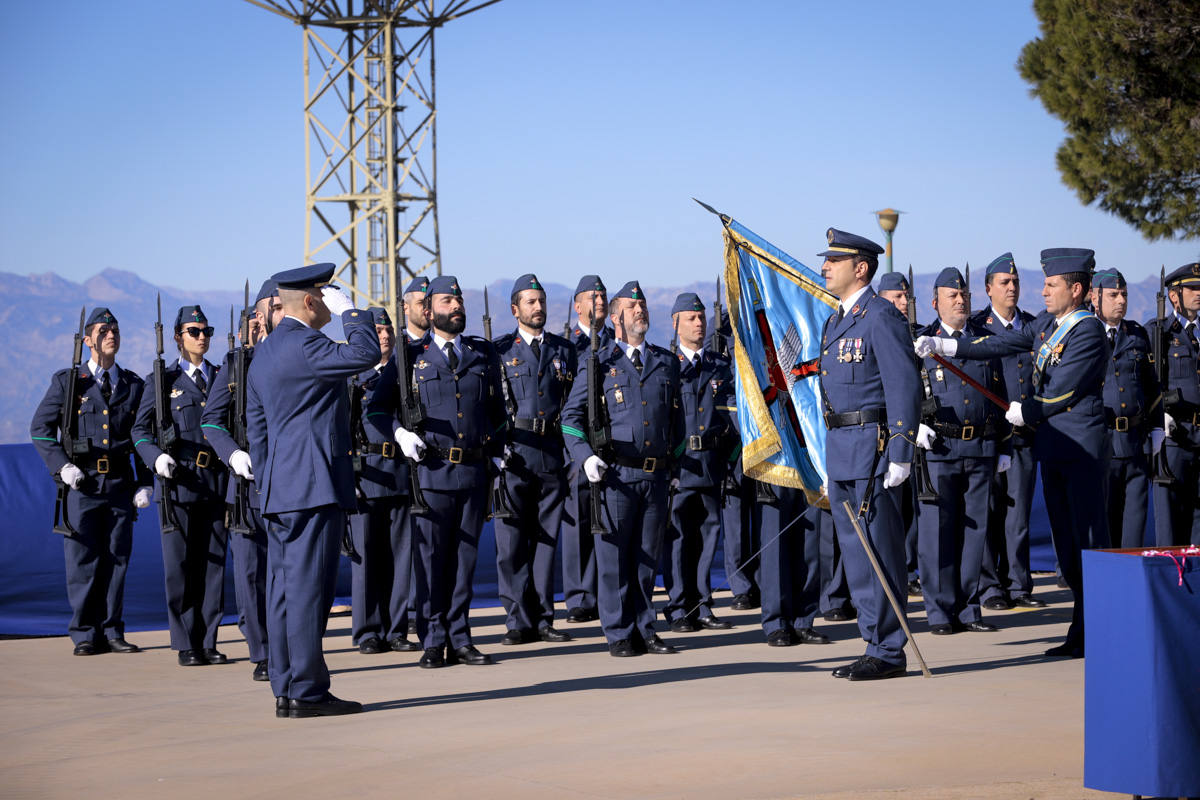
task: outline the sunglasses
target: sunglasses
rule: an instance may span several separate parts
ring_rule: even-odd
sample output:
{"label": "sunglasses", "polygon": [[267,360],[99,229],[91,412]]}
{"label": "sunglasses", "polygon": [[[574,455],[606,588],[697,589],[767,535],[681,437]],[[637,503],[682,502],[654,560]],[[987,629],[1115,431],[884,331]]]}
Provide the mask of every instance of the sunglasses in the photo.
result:
{"label": "sunglasses", "polygon": [[188,327],[183,329],[185,333],[186,333],[193,338],[200,338],[202,335],[209,338],[213,336],[215,329],[211,326],[201,328],[195,327]]}
{"label": "sunglasses", "polygon": [[97,339],[102,338],[110,333],[117,334],[119,335],[119,327],[115,324],[104,324],[96,328],[94,335]]}

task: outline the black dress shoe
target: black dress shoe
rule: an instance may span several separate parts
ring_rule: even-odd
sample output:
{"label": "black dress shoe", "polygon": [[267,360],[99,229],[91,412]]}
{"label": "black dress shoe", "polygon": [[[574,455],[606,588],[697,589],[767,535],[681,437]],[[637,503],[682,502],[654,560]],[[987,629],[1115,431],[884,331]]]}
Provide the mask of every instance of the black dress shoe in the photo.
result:
{"label": "black dress shoe", "polygon": [[370,636],[359,643],[358,647],[360,654],[379,654],[391,651],[389,647],[384,644],[380,638],[375,636]]}
{"label": "black dress shoe", "polygon": [[669,623],[669,627],[672,632],[681,633],[697,632],[699,628],[697,624],[687,617],[680,617],[673,620]]}
{"label": "black dress shoe", "polygon": [[832,671],[832,676],[836,678],[848,678],[850,674],[867,656],[864,655],[849,664],[843,665],[836,668]]}
{"label": "black dress shoe", "polygon": [[332,716],[358,713],[363,710],[361,703],[339,699],[328,693],[322,700],[313,702],[290,699],[288,717],[293,718],[304,718],[322,716]]}
{"label": "black dress shoe", "polygon": [[419,661],[419,666],[423,668],[440,668],[445,666],[444,652],[442,647],[425,648],[424,654]]}
{"label": "black dress shoe", "polygon": [[907,582],[907,593],[909,596],[918,597],[922,596],[922,591],[920,581],[916,579],[914,579]]}
{"label": "black dress shoe", "polygon": [[767,636],[766,641],[769,646],[776,647],[785,647],[795,645],[797,641],[794,636],[793,632],[785,628],[781,628],[770,632]]}
{"label": "black dress shoe", "polygon": [[415,621],[409,621],[407,625],[407,632],[406,630],[408,636],[414,636],[418,633],[417,629],[417,625]]}
{"label": "black dress shoe", "polygon": [[136,653],[141,652],[141,648],[133,644],[128,642],[121,637],[107,639],[108,648],[110,651],[118,653]]}
{"label": "black dress shoe", "polygon": [[831,640],[827,635],[817,632],[812,628],[803,628],[795,630],[795,637],[799,643],[810,644],[830,644]]}
{"label": "black dress shoe", "polygon": [[844,607],[831,609],[824,614],[823,616],[826,621],[836,622],[854,620],[858,614],[853,607]]}
{"label": "black dress shoe", "polygon": [[970,632],[986,632],[984,633],[996,632],[999,630],[997,626],[983,621],[974,621],[962,624],[961,629]]}
{"label": "black dress shoe", "polygon": [[202,657],[207,664],[217,665],[229,663],[226,655],[213,648],[207,648],[202,651]]}
{"label": "black dress shoe", "polygon": [[553,643],[571,642],[573,638],[570,634],[556,630],[553,626],[545,625],[538,629],[538,637],[541,641]]}
{"label": "black dress shoe", "polygon": [[654,633],[647,639],[645,639],[645,645],[647,653],[662,654],[673,654],[677,652],[677,649],[667,643]]}
{"label": "black dress shoe", "polygon": [[623,639],[612,643],[609,646],[610,655],[614,657],[631,657],[639,655],[635,650],[630,640]]}
{"label": "black dress shoe", "polygon": [[598,620],[598,612],[594,609],[589,609],[578,607],[569,610],[566,618],[566,622],[575,624]]}
{"label": "black dress shoe", "polygon": [[491,665],[493,661],[490,656],[481,652],[472,645],[468,645],[457,648],[453,651],[457,661],[470,665]]}
{"label": "black dress shoe", "polygon": [[989,598],[982,603],[982,607],[986,609],[999,611],[1012,609],[1012,604],[1003,596],[998,595]]}
{"label": "black dress shoe", "polygon": [[[290,705],[288,697],[276,697],[275,714],[276,718],[287,718],[289,715],[289,707]],[[267,662],[259,662],[263,664]]]}
{"label": "black dress shoe", "polygon": [[1084,650],[1083,646],[1068,641],[1061,645],[1049,649],[1045,651],[1045,655],[1049,657],[1084,658]]}
{"label": "black dress shoe", "polygon": [[177,659],[180,666],[202,666],[208,663],[203,657],[200,651],[192,650],[179,651]]}
{"label": "black dress shoe", "polygon": [[398,636],[388,641],[388,646],[392,651],[401,652],[414,652],[422,649],[420,643],[408,640],[405,636]]}
{"label": "black dress shoe", "polygon": [[256,663],[252,676],[253,681],[270,681],[269,670],[267,659]]}
{"label": "black dress shoe", "polygon": [[941,636],[954,634],[955,632],[954,626],[950,624],[934,624],[930,626],[930,631],[933,635],[937,635]]}
{"label": "black dress shoe", "polygon": [[864,656],[863,660],[851,670],[847,677],[851,681],[861,681],[885,679],[904,676],[907,668],[903,665],[892,664],[871,656]]}
{"label": "black dress shoe", "polygon": [[1022,594],[1013,598],[1013,605],[1028,608],[1041,608],[1048,607],[1046,603],[1028,594]]}
{"label": "black dress shoe", "polygon": [[712,630],[725,630],[733,628],[733,624],[727,621],[718,619],[715,615],[710,614],[699,618],[698,623],[702,628]]}
{"label": "black dress shoe", "polygon": [[500,644],[507,646],[511,646],[523,644],[533,640],[529,632],[517,629],[507,630]]}
{"label": "black dress shoe", "polygon": [[79,656],[88,656],[100,654],[105,651],[99,649],[92,641],[84,641],[75,645],[72,655]]}
{"label": "black dress shoe", "polygon": [[730,608],[737,611],[750,610],[755,607],[753,600],[749,594],[737,594],[733,599]]}

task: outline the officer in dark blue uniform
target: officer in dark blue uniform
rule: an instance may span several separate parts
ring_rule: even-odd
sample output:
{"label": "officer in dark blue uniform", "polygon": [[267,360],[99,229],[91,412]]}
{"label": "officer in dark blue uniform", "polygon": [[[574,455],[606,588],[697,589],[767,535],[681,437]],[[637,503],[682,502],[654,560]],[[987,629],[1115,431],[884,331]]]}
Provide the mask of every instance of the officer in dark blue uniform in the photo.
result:
{"label": "officer in dark blue uniform", "polygon": [[229,535],[224,523],[224,501],[228,474],[204,436],[200,421],[218,369],[205,359],[214,331],[200,306],[181,306],[174,321],[174,336],[181,357],[164,369],[163,401],[167,419],[164,424],[174,427],[176,438],[168,453],[160,448],[153,372],[145,377],[145,390],[132,431],[136,451],[145,464],[158,475],[158,502],[164,502],[162,495],[169,491],[177,531],[163,532],[162,549],[170,640],[180,667],[227,663],[227,657],[216,649],[216,638],[223,611],[224,574]]}
{"label": "officer in dark blue uniform", "polygon": [[[570,488],[560,536],[564,597],[568,623],[583,623],[598,620],[596,559],[590,517],[590,486],[578,463],[568,466]],[[578,283],[574,295],[574,310],[576,318],[569,334],[576,348],[577,363],[582,364],[590,347],[590,331],[595,326],[599,352],[607,352],[613,345],[613,330],[605,325],[608,312],[607,289],[598,275],[584,275]]]}
{"label": "officer in dark blue uniform", "polygon": [[[92,354],[77,376],[75,399],[65,397],[70,368],[56,372],[31,421],[31,439],[52,475],[58,475],[69,489],[62,515],[76,533],[64,537],[67,591],[72,613],[69,629],[75,655],[84,656],[106,652],[135,653],[140,649],[124,639],[123,603],[124,581],[132,546],[132,526],[136,508],[148,508],[152,494],[150,473],[133,456],[131,429],[145,387],[139,375],[119,367],[115,360],[121,343],[118,319],[105,307],[97,307],[86,320],[84,341]],[[76,411],[74,436],[87,450],[68,456],[59,440],[63,406],[70,401]]]}
{"label": "officer in dark blue uniform", "polygon": [[355,444],[355,472],[359,511],[350,516],[352,597],[352,640],[363,654],[420,650],[420,645],[407,639],[412,561],[412,525],[409,514],[409,466],[394,442],[392,424],[398,405],[397,375],[393,357],[397,334],[386,308],[374,307],[367,309],[372,318],[382,353],[380,363],[350,379],[351,434]]}
{"label": "officer in dark blue uniform", "polygon": [[404,336],[407,342],[420,342],[426,340],[429,336],[430,321],[424,312],[424,302],[430,280],[424,276],[418,276],[412,280],[406,288],[402,297],[404,308],[406,327],[404,331]]}
{"label": "officer in dark blue uniform", "polygon": [[[936,410],[921,420],[916,443],[925,450],[930,477],[937,498],[919,503],[918,516],[921,587],[931,632],[942,636],[960,631],[995,632],[997,628],[981,619],[979,580],[985,545],[987,512],[993,473],[1006,471],[1011,463],[1007,444],[1011,432],[1001,410],[972,387],[929,357],[921,364],[923,389],[936,403]],[[973,339],[987,334],[969,322],[969,296],[962,273],[955,267],[945,268],[935,279],[933,306],[939,319],[921,331],[922,335]],[[956,361],[954,365],[1001,398],[1006,396],[998,358],[990,361]]]}
{"label": "officer in dark blue uniform", "polygon": [[883,249],[869,239],[830,228],[827,232],[828,249],[818,255],[825,258],[822,268],[828,290],[840,299],[838,310],[827,322],[822,336],[821,377],[827,431],[826,460],[829,496],[852,600],[858,611],[859,631],[868,644],[866,653],[851,664],[836,668],[832,675],[853,680],[870,680],[904,675],[906,662],[903,647],[907,638],[848,518],[843,522],[847,500],[875,551],[882,570],[900,604],[905,602],[906,573],[900,487],[909,476],[919,412],[919,385],[916,364],[909,354],[912,340],[908,323],[895,306],[878,296],[870,287]]}
{"label": "officer in dark blue uniform", "polygon": [[716,617],[713,606],[710,574],[721,529],[721,488],[724,483],[731,453],[741,444],[732,416],[736,413],[733,377],[730,357],[704,349],[706,325],[704,305],[696,293],[684,293],[677,296],[671,312],[678,343],[680,370],[679,400],[683,408],[685,449],[678,462],[678,485],[672,492],[663,563],[663,578],[669,599],[663,611],[672,631],[689,632],[700,629],[728,629],[733,625]]}
{"label": "officer in dark blue uniform", "polygon": [[921,337],[915,347],[921,357],[935,351],[944,356],[986,360],[1023,352],[1036,351],[1031,398],[1011,404],[1005,418],[1014,426],[1027,425],[1035,429],[1034,455],[1041,467],[1044,497],[1061,573],[1075,596],[1073,619],[1064,643],[1047,651],[1048,656],[1083,657],[1084,651],[1081,550],[1108,546],[1106,499],[1109,440],[1102,395],[1106,365],[1110,357],[1102,323],[1084,307],[1095,263],[1093,250],[1072,248],[1043,249],[1041,259],[1046,278],[1043,295],[1047,308],[1024,331],[1010,330],[997,335],[968,339]]}
{"label": "officer in dark blue uniform", "polygon": [[[251,677],[257,681],[269,681],[267,634],[267,525],[261,514],[258,493],[250,466],[250,453],[240,448],[231,431],[245,427],[245,419],[235,420],[235,392],[245,389],[236,385],[234,355],[231,351],[226,356],[210,390],[201,423],[205,438],[230,470],[225,500],[227,513],[234,513],[233,506],[239,502],[236,484],[239,480],[248,481],[245,507],[236,512],[246,522],[247,532],[232,534],[229,548],[232,554],[235,596],[239,612],[239,627],[247,643],[250,659],[256,666]],[[284,317],[274,280],[266,279],[257,294],[252,312],[248,317],[249,345],[245,350],[245,366],[248,371],[256,347]]]}
{"label": "officer in dark blue uniform", "polygon": [[820,541],[822,518],[829,513],[807,503],[802,490],[762,483],[759,488],[760,496],[754,506],[754,521],[764,542],[760,557],[759,582],[761,589],[761,624],[769,646],[778,647],[799,644],[828,644],[830,639],[812,628],[819,604],[821,571],[820,566]]}
{"label": "officer in dark blue uniform", "polygon": [[1159,436],[1154,435],[1153,448],[1159,450],[1168,470],[1159,477],[1171,479],[1166,483],[1156,483],[1154,490],[1156,544],[1160,546],[1200,544],[1200,347],[1197,330],[1200,314],[1200,263],[1191,263],[1178,268],[1165,277],[1174,313],[1161,327],[1156,321],[1147,324],[1150,336],[1161,336],[1166,378],[1163,393],[1164,416],[1155,422],[1165,426],[1166,442],[1158,445]]}
{"label": "officer in dark blue uniform", "polygon": [[[982,607],[992,610],[1005,610],[1015,605],[1025,607],[1044,607],[1045,603],[1031,595],[1033,586],[1030,567],[1029,520],[1036,475],[1033,453],[1033,431],[1027,427],[1014,428],[1009,441],[1011,463],[1009,469],[994,476],[989,504],[987,540],[980,580]],[[1006,252],[992,261],[985,271],[985,288],[991,304],[972,317],[972,323],[986,333],[999,334],[1011,329],[1022,331],[1034,322],[1034,315],[1018,308],[1021,281],[1012,254]],[[1007,400],[1021,402],[1031,397],[1034,354],[1026,351],[1002,356],[1000,360]]]}
{"label": "officer in dark blue uniform", "polygon": [[460,662],[475,665],[491,664],[491,658],[474,647],[468,618],[479,537],[486,512],[490,468],[501,456],[506,434],[506,418],[500,386],[500,364],[494,345],[484,338],[462,335],[466,322],[461,290],[454,276],[439,276],[430,281],[423,309],[432,324],[430,340],[409,345],[412,380],[426,412],[424,431],[417,433],[395,424],[395,438],[407,458],[418,460],[418,481],[431,512],[416,516],[414,557],[417,600],[422,610],[417,615],[418,633],[425,651],[419,664],[430,669]]}
{"label": "officer in dark blue uniform", "polygon": [[1148,457],[1149,434],[1152,426],[1150,406],[1159,395],[1158,382],[1154,373],[1148,334],[1139,323],[1126,319],[1128,292],[1124,276],[1114,268],[1096,271],[1093,282],[1092,301],[1096,315],[1104,324],[1111,354],[1108,363],[1103,392],[1106,419],[1110,432],[1112,447],[1108,473],[1108,524],[1111,543],[1115,547],[1142,547],[1149,497],[1150,467]]}
{"label": "officer in dark blue uniform", "polygon": [[[285,315],[273,332],[256,347],[256,354],[248,372],[247,419],[250,454],[263,514],[268,521],[268,617],[269,669],[277,716],[306,717],[361,712],[361,704],[336,698],[329,691],[330,681],[321,646],[335,587],[339,548],[346,523],[345,515],[356,510],[356,502],[346,380],[380,361],[381,352],[370,314],[355,309],[345,293],[328,285],[336,266],[326,262],[274,274]],[[339,312],[347,343],[338,345],[319,331]]]}
{"label": "officer in dark blue uniform", "polygon": [[595,454],[588,441],[587,359],[582,359],[580,372],[563,414],[563,430],[571,455],[593,485],[603,482],[607,532],[596,537],[600,620],[612,656],[634,656],[641,652],[672,653],[676,650],[655,634],[652,594],[667,518],[668,485],[673,459],[682,454],[684,422],[679,397],[679,360],[667,350],[644,341],[650,322],[645,297],[637,281],[630,281],[616,294],[610,312],[618,338],[599,358],[605,404],[609,418],[612,445],[608,452]]}
{"label": "officer in dark blue uniform", "polygon": [[494,516],[497,557],[498,593],[507,615],[503,645],[516,645],[532,641],[565,642],[572,637],[553,628],[554,612],[553,568],[558,531],[568,490],[567,469],[560,420],[578,366],[574,343],[546,331],[546,293],[536,276],[528,273],[516,279],[509,299],[518,329],[497,339],[495,343],[502,364],[501,387],[508,418],[508,444],[504,458],[504,474],[496,476],[492,491],[504,499],[513,517]]}

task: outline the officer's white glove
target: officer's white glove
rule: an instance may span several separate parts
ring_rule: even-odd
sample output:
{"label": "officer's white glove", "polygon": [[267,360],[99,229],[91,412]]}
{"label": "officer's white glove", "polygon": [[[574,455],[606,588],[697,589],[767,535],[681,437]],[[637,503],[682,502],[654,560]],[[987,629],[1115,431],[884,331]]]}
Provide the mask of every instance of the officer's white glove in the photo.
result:
{"label": "officer's white glove", "polygon": [[998,456],[996,467],[996,472],[1001,473],[1006,472],[1011,466],[1012,460],[1010,455],[1002,454]]}
{"label": "officer's white glove", "polygon": [[162,478],[167,479],[171,478],[176,467],[176,462],[169,454],[163,453],[156,458],[154,465],[154,469],[157,475]]}
{"label": "officer's white glove", "polygon": [[354,305],[347,293],[338,287],[332,285],[328,285],[322,288],[322,299],[327,307],[334,316],[340,316],[343,312],[348,311],[354,308]]}
{"label": "officer's white glove", "polygon": [[938,436],[937,432],[923,423],[919,425],[916,437],[916,444],[923,449],[930,450]]}
{"label": "officer's white glove", "polygon": [[911,470],[911,465],[908,463],[903,463],[889,462],[888,468],[883,480],[883,488],[892,488],[900,486],[909,477]]}
{"label": "officer's white glove", "polygon": [[595,483],[599,483],[608,467],[607,463],[602,460],[599,456],[591,455],[585,461],[583,467],[584,472],[590,482]]}
{"label": "officer's white glove", "polygon": [[406,457],[414,461],[420,461],[424,456],[427,446],[423,439],[416,434],[400,426],[395,433],[395,440]]}
{"label": "officer's white glove", "polygon": [[1177,425],[1171,414],[1164,412],[1165,430],[1166,435],[1171,435],[1176,429]]}
{"label": "officer's white glove", "polygon": [[153,490],[148,487],[141,487],[135,494],[133,500],[135,507],[140,509],[144,509],[150,506],[153,495]]}
{"label": "officer's white glove", "polygon": [[950,338],[919,336],[914,343],[914,350],[918,356],[925,357],[931,354],[936,354],[952,358],[957,352],[957,340]]}
{"label": "officer's white glove", "polygon": [[248,453],[242,450],[236,450],[229,456],[229,465],[236,475],[246,480],[254,480],[254,476],[252,472],[252,464],[251,459]]}
{"label": "officer's white glove", "polygon": [[1025,425],[1021,403],[1013,400],[1005,414],[1005,419],[1014,426],[1020,427]]}
{"label": "officer's white glove", "polygon": [[71,489],[78,489],[82,482],[85,476],[82,470],[72,463],[66,463],[60,470],[59,474],[64,483]]}
{"label": "officer's white glove", "polygon": [[1152,455],[1158,456],[1165,439],[1165,430],[1156,428],[1150,431],[1150,440]]}

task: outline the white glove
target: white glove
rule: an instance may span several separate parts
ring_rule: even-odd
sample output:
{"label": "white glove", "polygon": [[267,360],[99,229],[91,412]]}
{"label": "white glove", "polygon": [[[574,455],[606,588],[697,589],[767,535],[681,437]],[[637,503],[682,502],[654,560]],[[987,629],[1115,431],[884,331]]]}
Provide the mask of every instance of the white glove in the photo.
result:
{"label": "white glove", "polygon": [[66,463],[60,470],[59,474],[64,483],[71,489],[78,489],[82,482],[85,476],[82,470],[72,463]]}
{"label": "white glove", "polygon": [[322,299],[327,307],[334,316],[339,316],[346,311],[353,309],[354,305],[352,301],[345,291],[334,285],[326,285],[322,290]]}
{"label": "white glove", "polygon": [[1005,472],[1011,467],[1012,459],[1010,455],[1004,454],[998,456],[996,467],[996,472],[1001,473]]}
{"label": "white glove", "polygon": [[914,350],[918,356],[925,357],[934,353],[951,358],[957,354],[957,340],[950,338],[919,336],[914,343]]}
{"label": "white glove", "polygon": [[254,480],[251,458],[247,452],[239,449],[234,451],[229,458],[229,467],[233,470],[235,474],[246,480]]}
{"label": "white glove", "polygon": [[1171,414],[1164,412],[1165,426],[1165,431],[1166,435],[1170,435],[1176,430],[1177,425]]}
{"label": "white glove", "polygon": [[135,507],[140,509],[144,509],[150,506],[153,495],[153,490],[148,487],[141,487],[135,494],[133,500]]}
{"label": "white glove", "polygon": [[919,425],[916,437],[916,444],[923,449],[930,450],[938,436],[937,432],[923,423]]}
{"label": "white glove", "polygon": [[894,462],[889,462],[888,468],[883,480],[883,488],[892,488],[900,486],[909,477],[911,470],[911,465],[907,463],[902,464]]}
{"label": "white glove", "polygon": [[585,461],[583,467],[584,472],[588,479],[592,483],[599,483],[608,467],[607,463],[602,460],[599,456],[591,455]]}
{"label": "white glove", "polygon": [[421,461],[427,448],[426,444],[422,438],[416,434],[402,427],[396,429],[395,440],[406,457],[414,461]]}
{"label": "white glove", "polygon": [[171,478],[176,467],[176,462],[169,454],[163,453],[156,458],[154,465],[154,470],[159,477],[166,479]]}
{"label": "white glove", "polygon": [[1005,419],[1014,426],[1020,427],[1025,425],[1021,403],[1013,400],[1005,414]]}
{"label": "white glove", "polygon": [[1152,455],[1158,456],[1165,439],[1165,430],[1156,428],[1150,431],[1150,440]]}

